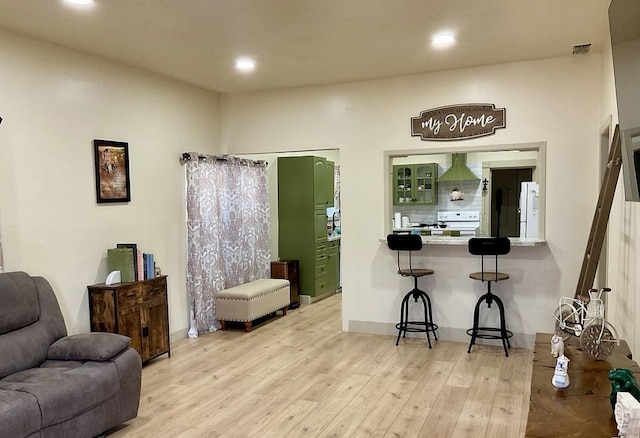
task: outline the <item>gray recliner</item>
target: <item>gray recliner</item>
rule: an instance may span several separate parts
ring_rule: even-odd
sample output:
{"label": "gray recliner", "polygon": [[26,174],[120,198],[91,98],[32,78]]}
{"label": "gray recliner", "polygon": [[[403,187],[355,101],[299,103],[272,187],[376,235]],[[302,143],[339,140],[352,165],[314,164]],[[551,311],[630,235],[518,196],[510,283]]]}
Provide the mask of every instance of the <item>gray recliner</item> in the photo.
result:
{"label": "gray recliner", "polygon": [[32,277],[24,272],[0,273],[0,438],[41,437],[93,437],[137,416],[141,385],[141,360],[139,354],[132,348],[128,337],[109,333],[90,333],[68,336],[62,314],[50,284],[43,277]]}

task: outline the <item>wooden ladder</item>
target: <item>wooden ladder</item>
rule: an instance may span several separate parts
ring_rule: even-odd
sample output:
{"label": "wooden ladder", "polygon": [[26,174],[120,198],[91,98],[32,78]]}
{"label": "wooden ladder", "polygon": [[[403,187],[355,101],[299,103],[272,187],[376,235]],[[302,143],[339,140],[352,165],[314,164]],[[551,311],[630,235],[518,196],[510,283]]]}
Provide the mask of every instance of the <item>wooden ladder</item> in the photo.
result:
{"label": "wooden ladder", "polygon": [[576,299],[581,296],[588,296],[588,292],[593,286],[597,268],[601,254],[618,178],[621,166],[621,140],[618,124],[615,129],[609,153],[606,169],[598,199],[589,236],[575,295]]}

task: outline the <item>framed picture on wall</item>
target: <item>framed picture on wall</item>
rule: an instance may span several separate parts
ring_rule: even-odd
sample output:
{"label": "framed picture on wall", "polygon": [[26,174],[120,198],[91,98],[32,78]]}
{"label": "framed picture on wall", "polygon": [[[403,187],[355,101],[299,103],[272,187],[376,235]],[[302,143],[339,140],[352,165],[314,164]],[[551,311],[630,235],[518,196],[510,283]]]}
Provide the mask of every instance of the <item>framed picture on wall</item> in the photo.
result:
{"label": "framed picture on wall", "polygon": [[95,139],[94,146],[96,190],[97,203],[130,202],[131,198],[130,189],[128,143]]}

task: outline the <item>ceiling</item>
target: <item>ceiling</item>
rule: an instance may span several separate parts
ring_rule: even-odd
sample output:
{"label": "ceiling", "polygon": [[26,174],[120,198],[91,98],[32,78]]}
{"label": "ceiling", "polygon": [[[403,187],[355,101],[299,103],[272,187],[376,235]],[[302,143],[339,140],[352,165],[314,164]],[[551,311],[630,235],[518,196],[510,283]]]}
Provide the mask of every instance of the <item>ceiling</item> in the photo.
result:
{"label": "ceiling", "polygon": [[[0,0],[0,27],[75,50],[157,73],[210,90],[228,93],[339,83],[569,55],[574,45],[592,43],[591,51],[600,52],[608,40],[607,10],[611,0],[266,0],[97,0],[92,8],[73,9],[60,0]],[[430,38],[436,31],[455,31],[458,43],[450,50],[435,50],[430,45]],[[254,73],[241,75],[234,70],[235,57],[249,56],[257,61]]]}

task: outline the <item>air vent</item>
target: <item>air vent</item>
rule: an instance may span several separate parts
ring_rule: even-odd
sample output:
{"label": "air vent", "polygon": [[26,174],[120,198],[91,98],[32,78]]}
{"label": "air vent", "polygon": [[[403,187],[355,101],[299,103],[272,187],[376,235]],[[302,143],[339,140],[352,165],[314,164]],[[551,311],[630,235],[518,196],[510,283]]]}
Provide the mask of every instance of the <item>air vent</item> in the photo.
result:
{"label": "air vent", "polygon": [[574,55],[577,54],[586,54],[590,52],[591,44],[592,43],[587,43],[589,44],[574,45],[573,48],[572,52]]}

